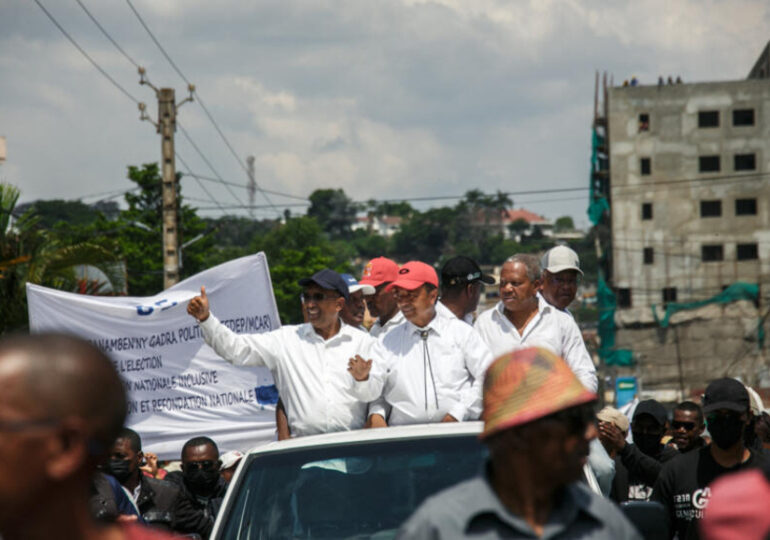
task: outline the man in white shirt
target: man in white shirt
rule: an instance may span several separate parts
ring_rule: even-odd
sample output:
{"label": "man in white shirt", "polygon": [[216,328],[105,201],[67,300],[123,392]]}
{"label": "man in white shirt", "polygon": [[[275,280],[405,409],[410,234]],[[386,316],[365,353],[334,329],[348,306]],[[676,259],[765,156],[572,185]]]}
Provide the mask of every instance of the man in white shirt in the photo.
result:
{"label": "man in white shirt", "polygon": [[341,319],[344,323],[364,331],[366,330],[363,324],[366,309],[365,302],[365,296],[370,296],[375,294],[375,288],[371,285],[359,283],[351,274],[340,274],[348,287],[349,293],[349,299],[346,301],[340,314]]}
{"label": "man in white shirt", "polygon": [[580,279],[583,275],[577,253],[568,247],[561,245],[550,249],[542,256],[541,265],[543,276],[540,292],[549,304],[569,314],[568,307],[575,299]]}
{"label": "man in white shirt", "polygon": [[390,259],[383,257],[378,257],[369,261],[365,267],[359,284],[375,287],[375,293],[365,298],[370,315],[377,318],[369,332],[371,336],[377,338],[384,334],[404,321],[404,316],[399,310],[393,290],[386,290],[388,285],[397,279],[399,269],[398,264]]}
{"label": "man in white shirt", "polygon": [[375,341],[367,334],[342,323],[338,315],[349,295],[347,286],[338,273],[326,268],[298,282],[304,289],[301,297],[308,319],[306,324],[287,326],[267,333],[240,335],[229,330],[210,312],[204,286],[200,295],[192,299],[188,305],[187,311],[199,321],[205,342],[227,361],[237,366],[265,366],[270,369],[287,412],[289,427],[293,436],[298,436],[363,428],[368,403],[377,398],[382,391],[382,373],[379,365],[372,366],[371,351]]}
{"label": "man in white shirt", "polygon": [[376,350],[383,359],[386,372],[382,398],[370,405],[369,414],[372,427],[421,423],[471,420],[479,418],[481,410],[481,394],[484,372],[493,359],[488,348],[471,326],[454,317],[442,317],[437,315],[435,306],[438,294],[438,278],[434,269],[425,263],[412,261],[403,265],[397,278],[390,286],[395,292],[399,308],[407,320],[391,330],[380,339]]}
{"label": "man in white shirt", "polygon": [[501,301],[494,307],[484,312],[478,317],[474,326],[490,348],[494,357],[516,349],[535,346],[546,347],[563,358],[583,384],[591,391],[596,392],[598,385],[596,371],[576,323],[570,315],[553,307],[537,294],[541,281],[541,270],[537,260],[533,255],[517,254],[508,259],[502,267],[499,286]]}
{"label": "man in white shirt", "polygon": [[483,284],[494,284],[494,278],[483,273],[476,262],[466,256],[458,255],[447,260],[441,270],[441,296],[436,306],[439,315],[453,316],[469,324],[473,325],[473,315],[478,306]]}

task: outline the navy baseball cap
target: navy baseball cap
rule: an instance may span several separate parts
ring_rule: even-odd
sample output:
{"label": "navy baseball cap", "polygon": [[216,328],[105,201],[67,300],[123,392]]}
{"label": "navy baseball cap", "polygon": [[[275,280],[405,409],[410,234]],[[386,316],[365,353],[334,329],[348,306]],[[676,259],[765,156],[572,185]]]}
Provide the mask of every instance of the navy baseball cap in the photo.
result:
{"label": "navy baseball cap", "polygon": [[347,300],[349,300],[349,290],[345,281],[341,276],[341,275],[330,269],[326,268],[317,272],[310,277],[301,279],[297,282],[300,286],[305,287],[311,284],[315,284],[324,289],[337,291]]}

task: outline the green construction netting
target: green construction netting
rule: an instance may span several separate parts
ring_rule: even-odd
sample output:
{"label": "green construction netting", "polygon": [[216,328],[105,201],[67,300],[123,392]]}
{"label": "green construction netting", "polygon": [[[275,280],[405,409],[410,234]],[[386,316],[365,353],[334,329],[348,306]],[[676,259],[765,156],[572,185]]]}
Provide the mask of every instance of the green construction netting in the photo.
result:
{"label": "green construction netting", "polygon": [[[759,296],[759,288],[758,284],[742,282],[736,282],[726,288],[720,293],[708,299],[694,302],[678,303],[667,303],[664,316],[662,320],[658,317],[657,309],[654,303],[651,307],[654,319],[661,327],[668,327],[670,317],[675,313],[684,310],[696,309],[709,304],[724,304],[734,302],[740,300],[748,300],[756,302]],[[764,346],[764,331],[761,318],[758,323],[757,333],[760,346]]]}
{"label": "green construction netting", "polygon": [[606,365],[629,366],[633,365],[633,354],[631,350],[627,349],[615,349],[615,337],[616,327],[614,317],[616,309],[616,303],[615,294],[607,284],[600,272],[598,279],[597,300],[599,313],[598,332],[600,343],[599,356]]}
{"label": "green construction netting", "polygon": [[591,169],[589,181],[590,189],[589,206],[587,212],[589,218],[594,225],[598,224],[604,214],[610,210],[609,204],[606,198],[602,196],[596,198],[595,193],[595,185],[593,176],[594,171],[598,171],[600,167],[598,157],[598,148],[603,142],[603,138],[597,134],[596,130],[592,129]]}

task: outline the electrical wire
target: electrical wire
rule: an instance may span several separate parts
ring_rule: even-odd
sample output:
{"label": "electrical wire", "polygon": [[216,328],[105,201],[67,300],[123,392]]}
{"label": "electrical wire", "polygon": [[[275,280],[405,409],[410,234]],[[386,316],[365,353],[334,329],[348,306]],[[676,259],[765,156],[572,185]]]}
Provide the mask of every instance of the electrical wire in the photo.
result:
{"label": "electrical wire", "polygon": [[[200,181],[201,180],[196,179],[199,185],[209,198],[210,201],[215,203],[223,212],[227,212],[226,211],[219,201],[214,198],[213,196]],[[186,169],[190,171],[189,167],[182,157],[175,150],[175,156]]]}
{"label": "electrical wire", "polygon": [[[190,176],[197,179],[221,183],[240,188],[249,189],[249,185],[217,179],[211,177],[190,172],[189,172],[184,175],[186,176]],[[302,197],[281,192],[263,189],[265,192],[279,196],[304,201],[308,201],[307,197]]]}
{"label": "electrical wire", "polygon": [[112,37],[106,30],[98,21],[87,8],[82,2],[81,0],[75,0],[82,9],[103,34],[131,64],[138,69],[140,66]]}
{"label": "electrical wire", "polygon": [[[192,83],[182,72],[155,36],[138,11],[130,0],[126,0],[129,6],[152,40],[172,67],[181,78],[187,83],[188,87],[192,87]],[[240,158],[206,106],[198,91],[194,90],[198,102],[208,118],[236,160],[244,171],[249,174],[248,169]],[[280,215],[279,211],[268,196],[259,186],[254,179],[255,186],[272,208]]]}
{"label": "electrical wire", "polygon": [[136,104],[140,102],[105,71],[70,35],[47,9],[43,5],[39,0],[34,0],[37,5],[60,31],[83,56],[116,88],[128,98]]}
{"label": "electrical wire", "polygon": [[206,157],[181,123],[177,119],[177,125],[185,137],[201,158],[208,166],[220,182],[228,190],[235,200],[239,202],[242,207],[247,207],[238,196],[224,181],[211,163]]}

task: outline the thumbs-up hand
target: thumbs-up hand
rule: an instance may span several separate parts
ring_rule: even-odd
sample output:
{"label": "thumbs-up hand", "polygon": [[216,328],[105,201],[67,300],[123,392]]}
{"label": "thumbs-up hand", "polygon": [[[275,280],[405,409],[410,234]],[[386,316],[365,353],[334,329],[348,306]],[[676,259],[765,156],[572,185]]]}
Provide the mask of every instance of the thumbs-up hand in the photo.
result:
{"label": "thumbs-up hand", "polygon": [[205,286],[201,286],[201,294],[191,299],[187,307],[187,312],[200,322],[204,321],[210,316],[209,303],[205,290]]}

